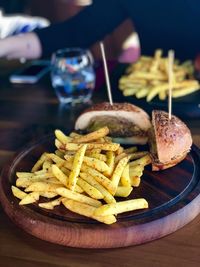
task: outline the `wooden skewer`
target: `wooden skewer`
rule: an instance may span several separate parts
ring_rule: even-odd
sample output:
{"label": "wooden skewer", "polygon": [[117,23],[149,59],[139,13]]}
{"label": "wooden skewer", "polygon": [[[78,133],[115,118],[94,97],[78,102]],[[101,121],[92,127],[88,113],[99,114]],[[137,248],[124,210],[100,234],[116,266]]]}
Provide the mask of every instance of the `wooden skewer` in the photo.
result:
{"label": "wooden skewer", "polygon": [[173,72],[174,56],[174,51],[172,50],[171,49],[168,53],[168,81],[169,85],[168,100],[168,116],[169,120],[171,120],[172,108],[172,96],[173,80]]}
{"label": "wooden skewer", "polygon": [[106,81],[107,89],[108,96],[110,104],[113,105],[112,95],[111,90],[110,81],[108,71],[107,63],[105,53],[105,51],[103,43],[104,42],[100,42],[101,54],[102,54],[104,69]]}

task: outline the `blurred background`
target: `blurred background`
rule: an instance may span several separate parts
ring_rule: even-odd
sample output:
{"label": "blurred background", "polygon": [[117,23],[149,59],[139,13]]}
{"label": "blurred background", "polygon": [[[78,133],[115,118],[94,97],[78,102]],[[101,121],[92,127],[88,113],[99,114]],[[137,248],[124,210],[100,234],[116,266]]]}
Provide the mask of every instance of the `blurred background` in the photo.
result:
{"label": "blurred background", "polygon": [[[71,17],[78,13],[81,9],[85,8],[86,5],[90,4],[91,0],[29,0],[0,0],[0,9],[2,10],[3,16],[12,16],[18,14],[22,15],[37,16],[42,17],[48,19],[50,23],[62,21]],[[126,20],[111,34],[106,37],[104,41],[106,50],[107,58],[110,59],[115,59],[119,57],[121,51],[125,41],[130,35],[134,30],[134,26],[130,20]],[[98,45],[96,44],[91,47],[91,50],[95,59],[101,58],[100,50]]]}

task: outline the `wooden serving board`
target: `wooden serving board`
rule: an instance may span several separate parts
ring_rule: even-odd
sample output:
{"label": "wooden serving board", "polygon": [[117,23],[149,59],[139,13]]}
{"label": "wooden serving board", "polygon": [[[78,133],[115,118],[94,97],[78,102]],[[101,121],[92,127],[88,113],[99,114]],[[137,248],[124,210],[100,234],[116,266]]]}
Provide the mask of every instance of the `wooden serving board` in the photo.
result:
{"label": "wooden serving board", "polygon": [[147,168],[144,173],[141,184],[138,188],[134,188],[130,198],[144,197],[149,203],[149,209],[136,211],[122,214],[117,217],[117,223],[110,225],[106,225],[68,211],[63,206],[55,207],[53,211],[42,209],[35,204],[23,206],[19,206],[19,200],[12,195],[11,189],[11,185],[15,183],[16,177],[15,175],[16,171],[29,171],[40,155],[45,151],[54,151],[53,145],[53,139],[46,138],[38,143],[30,146],[24,149],[14,157],[12,161],[6,166],[2,172],[0,182],[0,199],[4,210],[14,223],[29,233],[41,239],[66,246],[86,248],[109,248],[130,246],[143,243],[160,238],[173,232],[187,224],[200,213],[200,151],[196,146],[192,146],[192,149],[184,161],[170,169],[158,172],[153,172]]}

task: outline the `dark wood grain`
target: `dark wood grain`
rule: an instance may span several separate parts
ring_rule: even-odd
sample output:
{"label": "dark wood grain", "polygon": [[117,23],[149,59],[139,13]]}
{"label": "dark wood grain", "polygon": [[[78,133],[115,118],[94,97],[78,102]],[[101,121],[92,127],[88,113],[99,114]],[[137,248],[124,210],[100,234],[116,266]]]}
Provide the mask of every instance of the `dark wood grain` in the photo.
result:
{"label": "dark wood grain", "polygon": [[10,185],[15,184],[16,176],[16,171],[29,171],[40,155],[44,152],[53,151],[53,138],[48,137],[36,144],[27,147],[16,155],[10,164],[3,169],[0,185],[0,200],[5,211],[13,222],[32,235],[51,242],[74,247],[97,248],[103,248],[122,247],[144,243],[167,235],[182,227],[196,217],[200,211],[200,152],[197,147],[193,146],[192,150],[185,160],[173,168],[159,172],[153,172],[150,170],[146,170],[142,178],[142,182],[140,187],[134,189],[130,198],[135,198],[144,197],[149,203],[149,209],[125,213],[119,216],[117,223],[107,226],[66,210],[63,206],[55,207],[53,211],[47,211],[35,205],[20,206],[18,201],[12,194]]}

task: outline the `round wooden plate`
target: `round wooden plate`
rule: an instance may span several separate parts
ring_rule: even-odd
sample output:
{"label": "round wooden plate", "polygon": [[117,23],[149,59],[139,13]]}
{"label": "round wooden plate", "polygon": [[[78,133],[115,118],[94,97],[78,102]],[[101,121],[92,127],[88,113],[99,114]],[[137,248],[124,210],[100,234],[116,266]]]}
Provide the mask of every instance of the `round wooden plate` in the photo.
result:
{"label": "round wooden plate", "polygon": [[200,213],[200,151],[194,144],[186,159],[176,166],[170,169],[158,172],[153,172],[146,167],[140,186],[132,191],[130,198],[144,197],[149,203],[149,209],[136,211],[122,214],[117,217],[117,223],[110,225],[106,225],[76,214],[69,211],[62,206],[55,207],[53,211],[44,210],[35,204],[23,206],[19,206],[19,200],[12,195],[11,189],[11,185],[15,183],[16,177],[15,175],[16,171],[29,171],[43,151],[53,151],[53,139],[47,138],[34,145],[29,146],[16,155],[12,161],[2,171],[0,182],[0,198],[3,208],[12,221],[27,232],[41,239],[66,246],[86,248],[109,248],[130,246],[143,243],[160,238],[173,232],[187,224]]}

